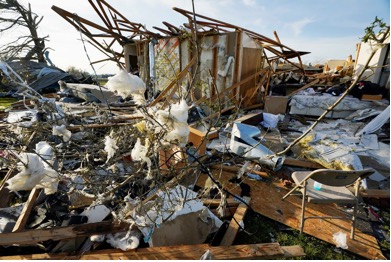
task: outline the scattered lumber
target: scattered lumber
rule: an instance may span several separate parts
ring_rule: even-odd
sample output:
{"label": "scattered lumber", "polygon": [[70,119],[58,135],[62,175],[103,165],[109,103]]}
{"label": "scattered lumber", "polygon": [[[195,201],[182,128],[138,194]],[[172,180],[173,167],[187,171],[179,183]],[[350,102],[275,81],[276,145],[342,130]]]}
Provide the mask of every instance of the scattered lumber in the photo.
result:
{"label": "scattered lumber", "polygon": [[247,197],[243,197],[244,202],[246,203],[240,203],[232,219],[224,236],[220,244],[222,246],[228,246],[232,245],[234,241],[240,227],[240,223],[242,222],[247,211],[248,206],[250,203],[251,198]]}
{"label": "scattered lumber", "polygon": [[199,260],[204,253],[209,250],[213,260],[260,259],[274,259],[304,256],[305,254],[302,248],[298,246],[280,246],[279,243],[265,243],[263,244],[235,245],[226,247],[222,246],[210,246],[206,244],[190,245],[172,246],[145,248],[141,248],[127,251],[123,251],[116,249],[94,251],[86,252],[82,254],[74,255],[63,253],[51,254],[47,253],[41,254],[17,255],[0,257],[3,260],[58,260],[63,259],[76,260]]}
{"label": "scattered lumber", "polygon": [[70,239],[78,237],[95,235],[96,234],[102,234],[120,232],[128,230],[129,224],[125,223],[121,223],[117,224],[110,221],[104,221],[95,223],[83,224],[70,226],[41,229],[36,229],[10,233],[2,233],[0,240],[0,245],[4,246],[17,244],[22,246],[25,245],[34,245],[40,242],[44,241],[51,240],[55,241],[60,240]]}

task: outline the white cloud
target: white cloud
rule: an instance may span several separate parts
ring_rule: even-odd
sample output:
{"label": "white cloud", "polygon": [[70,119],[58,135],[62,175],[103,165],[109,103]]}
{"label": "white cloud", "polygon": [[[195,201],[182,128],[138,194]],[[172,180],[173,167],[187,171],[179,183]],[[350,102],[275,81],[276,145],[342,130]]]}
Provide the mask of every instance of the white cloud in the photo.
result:
{"label": "white cloud", "polygon": [[313,64],[326,62],[328,60],[334,59],[345,60],[350,54],[355,60],[356,48],[356,44],[361,41],[355,36],[346,36],[344,37],[339,37],[317,38],[291,38],[285,39],[284,44],[298,51],[307,51],[312,53],[302,56],[301,58],[304,63],[308,63],[310,62]]}
{"label": "white cloud", "polygon": [[309,24],[313,22],[314,22],[314,20],[310,18],[304,18],[302,19],[292,23],[287,24],[287,25],[293,32],[294,36],[299,36],[303,30],[304,27]]}
{"label": "white cloud", "polygon": [[255,6],[256,5],[256,1],[254,0],[243,0],[243,3],[247,6]]}

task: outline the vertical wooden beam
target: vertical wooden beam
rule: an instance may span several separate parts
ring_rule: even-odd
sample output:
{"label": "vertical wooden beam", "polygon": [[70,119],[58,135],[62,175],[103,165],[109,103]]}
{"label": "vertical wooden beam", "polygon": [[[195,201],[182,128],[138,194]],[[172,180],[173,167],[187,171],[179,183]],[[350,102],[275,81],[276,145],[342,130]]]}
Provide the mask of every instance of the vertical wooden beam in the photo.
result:
{"label": "vertical wooden beam", "polygon": [[12,231],[13,232],[19,232],[24,230],[26,224],[32,209],[33,209],[35,201],[37,198],[41,190],[42,189],[33,188],[31,191],[29,196],[27,200],[24,204],[23,208],[19,217]]}
{"label": "vertical wooden beam", "polygon": [[[237,30],[236,33],[236,39],[235,54],[234,71],[233,80],[233,84],[234,84],[238,83],[241,79],[241,64],[242,58],[241,60],[242,42],[242,36],[243,32],[241,30]],[[239,86],[234,89],[234,96],[236,96],[238,103],[238,97],[240,89],[240,86]]]}
{"label": "vertical wooden beam", "polygon": [[208,135],[204,132],[198,130],[190,126],[189,125],[190,132],[188,138],[188,142],[191,142],[193,145],[197,150],[197,151],[200,156],[205,154],[206,150],[206,141],[207,137],[205,136]]}
{"label": "vertical wooden beam", "polygon": [[247,197],[243,198],[247,205],[243,203],[239,204],[239,205],[233,217],[225,234],[220,244],[220,246],[231,246],[233,243],[239,229],[239,224],[243,219],[247,211],[247,206],[250,202],[251,198]]}
{"label": "vertical wooden beam", "polygon": [[[217,44],[218,44],[219,39],[219,35],[214,35],[213,38],[214,47],[212,50],[213,54],[212,65],[212,73],[213,81],[216,83],[218,68],[218,55],[219,49]],[[215,88],[211,88],[212,93],[209,96],[211,97],[217,94]],[[217,88],[217,85],[216,86]]]}

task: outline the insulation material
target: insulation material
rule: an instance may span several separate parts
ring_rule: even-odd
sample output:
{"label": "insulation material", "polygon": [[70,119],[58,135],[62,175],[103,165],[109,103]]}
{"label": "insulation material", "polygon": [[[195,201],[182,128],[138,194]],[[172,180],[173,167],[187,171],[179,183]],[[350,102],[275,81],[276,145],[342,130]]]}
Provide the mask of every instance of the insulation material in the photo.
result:
{"label": "insulation material", "polygon": [[136,143],[134,146],[131,152],[131,156],[134,161],[141,161],[146,163],[148,167],[148,172],[146,180],[147,179],[152,179],[151,174],[151,167],[152,163],[149,157],[147,157],[148,149],[147,144],[148,146],[148,141],[147,139],[146,144],[144,147],[141,143],[140,137],[139,139],[138,137]]}
{"label": "insulation material", "polygon": [[131,96],[137,105],[145,105],[146,101],[144,95],[146,88],[145,83],[137,76],[129,73],[122,69],[118,73],[109,79],[105,86],[111,91],[116,93],[124,99]]}
{"label": "insulation material", "polygon": [[156,119],[160,125],[157,125],[155,131],[156,132],[166,131],[167,133],[164,139],[168,144],[172,143],[176,144],[180,147],[184,147],[186,145],[190,131],[189,127],[187,123],[188,115],[188,106],[185,100],[181,100],[181,101],[172,105],[168,108],[164,110],[159,110],[155,113]]}
{"label": "insulation material", "polygon": [[[379,158],[382,151],[376,136],[368,136],[358,139],[359,137],[354,136],[355,132],[362,126],[362,122],[353,122],[342,119],[327,121],[320,123],[316,126],[314,131],[311,132],[303,139],[299,143],[301,150],[301,154],[307,158],[322,165],[323,166],[332,169],[353,170],[359,170],[363,168],[360,160],[357,155],[370,155],[374,154]],[[303,132],[309,127],[297,125],[298,130],[303,131]],[[389,146],[388,148],[388,153],[385,149],[385,154],[389,158]]]}
{"label": "insulation material", "polygon": [[45,165],[41,158],[37,154],[31,153],[21,153],[19,156],[20,162],[18,162],[17,167],[19,173],[5,182],[9,183],[8,184],[7,188],[11,191],[31,190],[36,187],[39,188],[44,188],[46,194],[52,194],[57,191],[58,179],[58,173],[50,167]]}
{"label": "insulation material", "polygon": [[54,152],[52,147],[45,141],[41,141],[36,144],[35,149],[36,153],[42,157],[43,159],[48,160],[52,160],[54,156]]}
{"label": "insulation material", "polygon": [[138,237],[135,233],[128,233],[120,232],[118,233],[112,234],[108,234],[106,237],[106,242],[110,244],[113,247],[125,251],[133,249],[136,249],[139,245],[140,241]]}
{"label": "insulation material", "polygon": [[111,159],[119,148],[116,143],[115,139],[114,141],[110,136],[105,136],[105,145],[104,149],[107,153],[107,158],[106,163]]}

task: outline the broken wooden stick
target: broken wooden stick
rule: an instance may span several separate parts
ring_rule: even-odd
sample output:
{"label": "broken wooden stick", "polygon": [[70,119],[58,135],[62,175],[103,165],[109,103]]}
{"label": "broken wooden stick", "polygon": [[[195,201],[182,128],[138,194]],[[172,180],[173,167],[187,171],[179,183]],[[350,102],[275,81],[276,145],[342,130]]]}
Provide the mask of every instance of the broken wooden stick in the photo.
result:
{"label": "broken wooden stick", "polygon": [[248,208],[251,198],[247,197],[243,197],[243,200],[247,203],[240,203],[232,219],[224,236],[220,244],[220,246],[230,246],[232,245],[239,230],[240,226],[240,224],[243,220]]}

